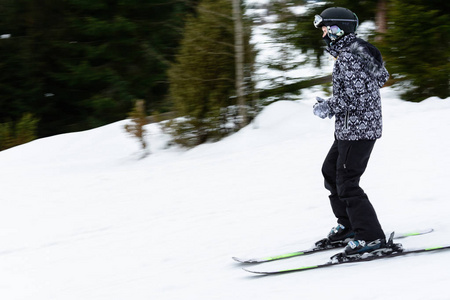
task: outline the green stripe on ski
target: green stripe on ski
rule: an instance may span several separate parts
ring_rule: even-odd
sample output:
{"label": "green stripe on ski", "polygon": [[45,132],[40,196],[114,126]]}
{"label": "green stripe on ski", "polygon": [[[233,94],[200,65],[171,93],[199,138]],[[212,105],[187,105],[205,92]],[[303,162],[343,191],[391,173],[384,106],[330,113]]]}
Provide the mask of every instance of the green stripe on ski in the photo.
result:
{"label": "green stripe on ski", "polygon": [[409,234],[405,234],[405,236],[412,236],[421,235],[421,233],[407,233]]}
{"label": "green stripe on ski", "polygon": [[281,255],[268,257],[261,259],[265,261],[276,260],[287,258],[303,255],[306,254],[303,252],[296,252],[292,253],[289,253]]}
{"label": "green stripe on ski", "polygon": [[440,246],[436,247],[427,248],[424,250],[429,251],[436,250],[444,248],[444,246]]}
{"label": "green stripe on ski", "polygon": [[420,230],[420,231],[407,232],[396,234],[394,238],[398,239],[403,238],[414,236],[417,236],[427,234],[433,232],[434,230],[433,228],[429,228],[429,229]]}
{"label": "green stripe on ski", "polygon": [[317,265],[313,265],[315,266],[307,266],[298,268],[290,269],[282,271],[282,272],[286,272],[286,273],[288,272],[297,271],[310,269],[314,269],[320,267]]}
{"label": "green stripe on ski", "polygon": [[[402,234],[406,237],[413,236],[423,235],[425,233],[423,232],[413,232],[411,233]],[[433,230],[429,231],[432,232],[432,231]],[[427,231],[426,233],[428,233]]]}
{"label": "green stripe on ski", "polygon": [[280,270],[272,272],[268,271],[269,272],[264,271],[248,270],[250,269],[243,268],[243,270],[244,270],[251,273],[262,275],[270,275],[288,273],[292,272],[305,271],[311,269],[313,269],[323,267],[323,265],[315,265],[311,266],[308,266],[297,268],[282,270]]}

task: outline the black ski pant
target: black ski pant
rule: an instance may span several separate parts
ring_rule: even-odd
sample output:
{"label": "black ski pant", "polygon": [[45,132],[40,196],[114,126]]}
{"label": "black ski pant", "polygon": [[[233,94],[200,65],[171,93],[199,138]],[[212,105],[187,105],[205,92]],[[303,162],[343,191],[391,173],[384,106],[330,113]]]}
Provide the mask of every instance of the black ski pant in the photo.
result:
{"label": "black ski pant", "polygon": [[360,179],[366,169],[370,155],[375,144],[375,140],[346,141],[342,140],[335,140],[323,164],[322,171],[325,181],[325,186],[331,193],[329,197],[332,209],[334,214],[338,220],[338,223],[348,228],[352,228],[355,233],[355,239],[370,241],[380,238],[386,238],[379,222],[375,211],[367,196],[363,190],[359,185]]}

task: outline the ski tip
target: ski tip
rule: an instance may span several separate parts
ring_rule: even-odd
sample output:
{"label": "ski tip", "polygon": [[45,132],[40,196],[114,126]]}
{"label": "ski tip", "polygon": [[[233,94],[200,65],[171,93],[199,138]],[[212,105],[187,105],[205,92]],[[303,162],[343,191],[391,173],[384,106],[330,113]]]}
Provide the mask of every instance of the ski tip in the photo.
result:
{"label": "ski tip", "polygon": [[426,233],[430,233],[434,231],[434,229],[432,228],[428,228],[424,230],[423,231],[424,235]]}
{"label": "ski tip", "polygon": [[256,271],[244,268],[241,268],[245,271],[253,274],[260,275],[269,275],[270,273],[271,272],[266,272]]}
{"label": "ski tip", "polygon": [[263,261],[256,259],[244,259],[236,257],[232,257],[233,260],[240,263],[247,264],[251,264],[263,262]]}
{"label": "ski tip", "polygon": [[239,258],[237,257],[232,257],[233,260],[240,263],[251,263],[255,261],[252,260]]}

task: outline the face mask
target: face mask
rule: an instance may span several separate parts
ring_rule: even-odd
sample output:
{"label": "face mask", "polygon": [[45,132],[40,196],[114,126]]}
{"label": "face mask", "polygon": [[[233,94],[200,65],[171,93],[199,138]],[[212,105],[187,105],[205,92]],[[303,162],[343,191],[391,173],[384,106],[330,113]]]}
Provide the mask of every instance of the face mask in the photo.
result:
{"label": "face mask", "polygon": [[323,37],[323,39],[327,46],[330,47],[332,41],[328,35],[325,35],[325,37]]}

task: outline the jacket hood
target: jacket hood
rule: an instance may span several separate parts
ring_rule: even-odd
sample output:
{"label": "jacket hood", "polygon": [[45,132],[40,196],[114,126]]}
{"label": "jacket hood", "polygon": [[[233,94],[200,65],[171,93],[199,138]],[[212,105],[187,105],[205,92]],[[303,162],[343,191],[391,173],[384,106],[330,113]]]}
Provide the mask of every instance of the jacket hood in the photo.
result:
{"label": "jacket hood", "polygon": [[384,63],[381,56],[380,52],[373,46],[365,41],[360,39],[356,39],[356,41],[349,45],[348,51],[353,55],[359,58],[363,65],[370,73],[376,77],[382,75],[385,71]]}
{"label": "jacket hood", "polygon": [[327,48],[327,50],[330,54],[336,58],[343,52],[348,52],[358,59],[361,63],[363,68],[377,81],[380,87],[384,85],[389,76],[388,72],[385,68],[383,60],[381,54],[377,48],[371,44],[361,39],[356,37],[356,34],[351,33],[343,37],[334,44]]}

